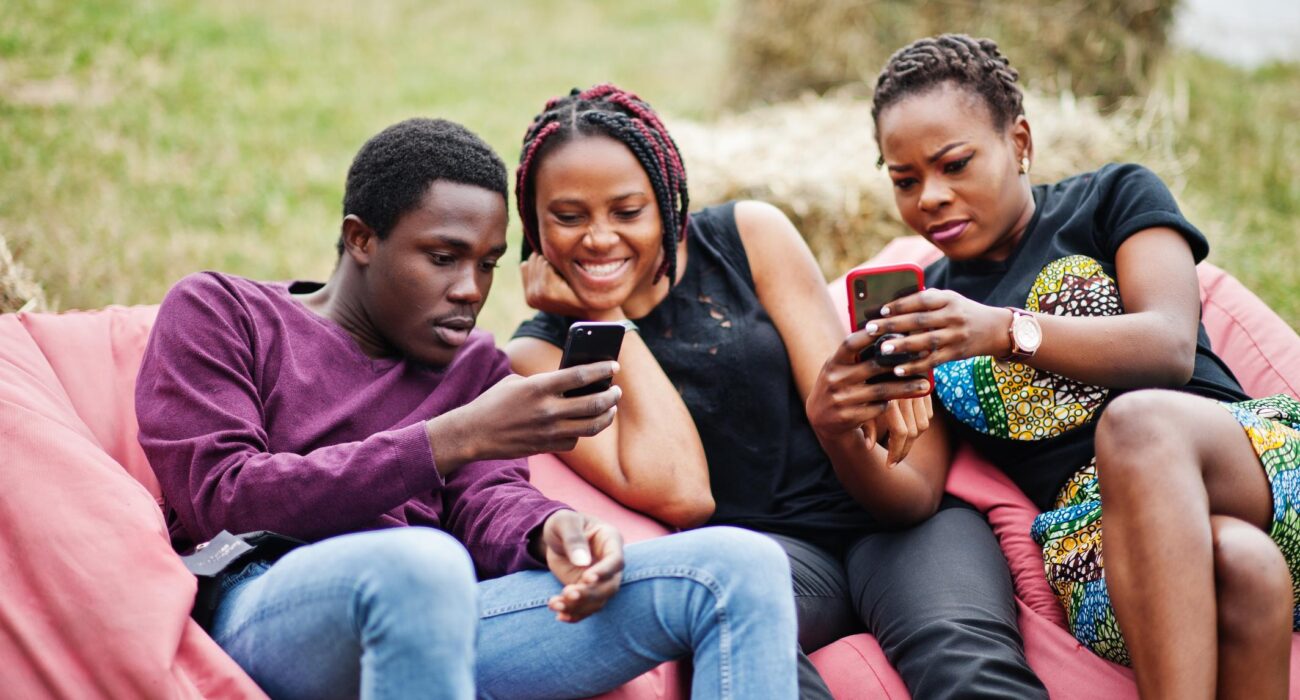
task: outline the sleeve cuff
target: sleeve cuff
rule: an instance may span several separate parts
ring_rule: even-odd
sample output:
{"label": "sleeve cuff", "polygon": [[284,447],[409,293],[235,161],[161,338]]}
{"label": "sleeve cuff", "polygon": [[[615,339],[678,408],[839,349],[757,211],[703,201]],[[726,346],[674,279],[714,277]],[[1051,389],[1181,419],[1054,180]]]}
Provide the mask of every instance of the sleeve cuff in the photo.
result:
{"label": "sleeve cuff", "polygon": [[398,465],[398,470],[407,488],[407,493],[422,493],[440,491],[445,484],[444,478],[436,467],[428,434],[423,422],[419,422],[392,432],[394,458]]}

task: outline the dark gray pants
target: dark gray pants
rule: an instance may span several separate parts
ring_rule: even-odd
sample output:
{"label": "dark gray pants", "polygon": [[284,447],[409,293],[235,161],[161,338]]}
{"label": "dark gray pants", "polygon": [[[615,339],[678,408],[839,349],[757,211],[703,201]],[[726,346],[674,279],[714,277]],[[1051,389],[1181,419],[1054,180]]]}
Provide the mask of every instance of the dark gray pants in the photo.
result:
{"label": "dark gray pants", "polygon": [[[863,631],[872,632],[916,700],[970,698],[1047,699],[1046,690],[1025,661],[1008,565],[983,515],[957,499],[946,498],[944,506],[931,519],[906,530],[869,534],[847,543],[842,553],[797,538],[771,534],[786,550],[791,562],[802,650],[809,653],[843,636]],[[801,652],[799,669],[801,698],[830,698],[830,692]]]}

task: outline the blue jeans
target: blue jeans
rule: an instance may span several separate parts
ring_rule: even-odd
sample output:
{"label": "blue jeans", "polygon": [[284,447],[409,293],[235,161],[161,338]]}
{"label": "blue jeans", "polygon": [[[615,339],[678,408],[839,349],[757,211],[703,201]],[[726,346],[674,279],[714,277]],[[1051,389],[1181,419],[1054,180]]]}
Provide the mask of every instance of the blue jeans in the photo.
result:
{"label": "blue jeans", "polygon": [[795,698],[796,625],[787,558],[779,546],[764,536],[733,528],[707,528],[628,545],[621,589],[600,612],[577,624],[557,622],[545,602],[562,587],[549,571],[527,571],[477,583],[468,553],[453,537],[439,530],[412,527],[344,535],[295,550],[273,564],[254,563],[220,581],[224,592],[213,621],[212,637],[274,698],[539,698],[584,697],[610,690],[665,661],[693,655],[692,698]]}

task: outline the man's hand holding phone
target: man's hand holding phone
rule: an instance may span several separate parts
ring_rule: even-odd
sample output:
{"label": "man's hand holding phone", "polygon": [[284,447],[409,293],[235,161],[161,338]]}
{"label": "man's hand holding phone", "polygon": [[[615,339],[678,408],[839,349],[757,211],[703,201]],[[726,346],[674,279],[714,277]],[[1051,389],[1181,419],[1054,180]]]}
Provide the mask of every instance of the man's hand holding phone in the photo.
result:
{"label": "man's hand holding phone", "polygon": [[621,389],[615,385],[589,395],[567,397],[565,393],[610,380],[619,369],[616,361],[602,361],[524,377],[509,375],[468,404],[426,422],[437,468],[445,477],[464,463],[487,459],[510,459],[548,452],[563,452],[573,449],[579,438],[598,434],[613,422]]}

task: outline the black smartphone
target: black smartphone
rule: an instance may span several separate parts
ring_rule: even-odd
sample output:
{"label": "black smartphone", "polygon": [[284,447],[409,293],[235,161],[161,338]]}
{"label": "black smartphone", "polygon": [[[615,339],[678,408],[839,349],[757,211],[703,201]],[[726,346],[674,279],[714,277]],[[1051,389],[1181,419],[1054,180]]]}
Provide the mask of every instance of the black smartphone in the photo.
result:
{"label": "black smartphone", "polygon": [[[560,369],[607,360],[617,360],[626,329],[623,324],[612,322],[576,322],[569,328],[560,364]],[[588,385],[563,392],[565,397],[585,396],[607,390],[612,384],[612,377]]]}
{"label": "black smartphone", "polygon": [[[854,331],[860,330],[870,321],[881,318],[880,309],[890,302],[910,295],[924,289],[923,272],[919,266],[909,263],[895,265],[861,268],[850,273],[846,279],[849,317]],[[903,338],[900,334],[890,333],[881,336],[859,354],[859,361],[873,360],[882,367],[893,367],[916,360],[918,356],[914,353],[883,353],[880,348],[885,343]],[[895,377],[891,372],[871,378],[867,383],[876,383],[884,381],[917,379],[922,377]],[[926,378],[929,386],[933,386],[933,377],[931,372]]]}

